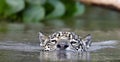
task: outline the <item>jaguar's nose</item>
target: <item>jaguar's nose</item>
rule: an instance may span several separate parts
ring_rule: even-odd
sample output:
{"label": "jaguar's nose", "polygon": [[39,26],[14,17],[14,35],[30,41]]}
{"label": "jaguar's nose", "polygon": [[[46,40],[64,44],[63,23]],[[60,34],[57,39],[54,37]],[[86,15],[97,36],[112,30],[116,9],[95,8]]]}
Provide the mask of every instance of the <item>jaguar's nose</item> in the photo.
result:
{"label": "jaguar's nose", "polygon": [[70,46],[66,44],[58,44],[57,47],[58,48],[61,50],[64,50],[68,47]]}
{"label": "jaguar's nose", "polygon": [[56,46],[59,50],[67,50],[65,49],[69,47],[69,42],[68,44],[69,40],[64,39],[60,39],[62,40],[59,40]]}

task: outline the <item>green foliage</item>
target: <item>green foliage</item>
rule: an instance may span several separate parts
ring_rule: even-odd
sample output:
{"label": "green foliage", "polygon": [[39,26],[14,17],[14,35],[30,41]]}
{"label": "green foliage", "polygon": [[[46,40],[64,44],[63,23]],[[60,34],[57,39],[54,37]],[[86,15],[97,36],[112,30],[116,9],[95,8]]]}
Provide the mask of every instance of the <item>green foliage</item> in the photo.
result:
{"label": "green foliage", "polygon": [[81,3],[73,0],[68,1],[64,0],[33,0],[35,1],[31,0],[1,0],[0,5],[0,18],[2,19],[6,18],[4,19],[10,19],[8,18],[15,20],[19,20],[19,19],[23,21],[20,21],[26,23],[30,23],[32,22],[37,23],[42,20],[47,19],[60,18],[65,17],[63,18],[68,17],[78,16],[83,14],[85,9],[84,6],[85,5],[79,4]]}
{"label": "green foliage", "polygon": [[83,14],[85,10],[85,6],[82,4],[78,2],[76,2],[76,7],[75,5],[76,9],[76,13],[75,11],[74,16],[78,16]]}
{"label": "green foliage", "polygon": [[27,0],[25,1],[31,5],[42,5],[46,3],[46,0],[33,0],[35,1],[31,0]]}
{"label": "green foliage", "polygon": [[14,14],[24,9],[25,5],[24,0],[6,0],[6,2],[8,6],[5,11],[5,14],[8,15]]}
{"label": "green foliage", "polygon": [[66,10],[66,11],[63,17],[63,18],[67,18],[73,16],[73,15],[76,11],[75,4],[76,6],[75,1],[71,0],[69,0],[69,2],[65,0],[60,0],[64,3]]}
{"label": "green foliage", "polygon": [[49,3],[54,6],[54,10],[49,14],[48,13],[47,18],[55,18],[63,16],[65,12],[65,8],[63,3],[58,0],[48,0]]}
{"label": "green foliage", "polygon": [[37,6],[33,6],[31,7],[30,5],[30,7],[26,9],[23,13],[23,21],[27,23],[35,22],[35,23],[40,21],[38,20],[42,20],[43,19],[45,15],[45,11],[43,7]]}
{"label": "green foliage", "polygon": [[2,8],[5,8],[6,4],[5,5],[5,0],[1,0],[0,5],[0,15],[3,15],[4,9]]}

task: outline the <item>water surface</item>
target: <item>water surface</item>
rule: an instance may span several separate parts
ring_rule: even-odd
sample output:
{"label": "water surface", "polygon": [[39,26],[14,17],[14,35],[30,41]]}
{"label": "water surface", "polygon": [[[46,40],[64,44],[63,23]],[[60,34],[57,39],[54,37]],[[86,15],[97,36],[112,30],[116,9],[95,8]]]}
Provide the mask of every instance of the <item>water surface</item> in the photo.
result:
{"label": "water surface", "polygon": [[69,30],[81,35],[81,36],[85,36],[86,34],[91,33],[93,37],[92,45],[88,51],[86,52],[82,52],[64,51],[55,51],[45,52],[41,51],[39,44],[38,36],[38,32],[40,31],[44,33],[46,35],[50,34],[56,31],[59,31],[56,29],[51,29],[50,27],[50,31],[48,28],[38,29],[39,28],[31,29],[23,29],[18,28],[14,29],[10,29],[9,31],[0,34],[0,62],[61,62],[59,61],[67,62],[65,61],[72,62],[78,62],[82,61],[93,62],[93,61],[96,62],[104,61],[112,62],[119,62],[120,60],[120,53],[119,55],[120,49],[120,44],[119,31],[101,31],[97,30],[91,31],[87,31],[76,29],[77,30],[72,30],[64,28],[63,30]]}

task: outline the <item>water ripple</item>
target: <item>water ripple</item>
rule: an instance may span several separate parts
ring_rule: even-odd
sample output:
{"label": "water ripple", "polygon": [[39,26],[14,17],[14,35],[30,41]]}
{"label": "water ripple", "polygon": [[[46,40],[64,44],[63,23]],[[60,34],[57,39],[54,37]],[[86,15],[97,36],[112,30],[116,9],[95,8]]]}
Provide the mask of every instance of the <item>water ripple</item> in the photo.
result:
{"label": "water ripple", "polygon": [[[5,50],[11,50],[20,51],[33,52],[39,52],[41,49],[39,45],[33,45],[25,43],[17,43],[10,41],[12,42],[0,42],[0,49]],[[92,44],[88,51],[94,51],[106,48],[115,48],[115,45],[119,42],[116,40],[108,40],[108,41],[94,42]]]}

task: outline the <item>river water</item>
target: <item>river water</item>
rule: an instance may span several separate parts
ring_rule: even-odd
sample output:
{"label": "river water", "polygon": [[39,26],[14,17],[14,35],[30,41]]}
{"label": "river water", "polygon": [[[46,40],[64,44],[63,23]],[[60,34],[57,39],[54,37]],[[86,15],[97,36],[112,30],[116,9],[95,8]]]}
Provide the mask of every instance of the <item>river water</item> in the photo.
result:
{"label": "river water", "polygon": [[[38,32],[41,31],[46,35],[47,35],[56,31],[60,31],[57,29],[56,30],[52,28],[52,29],[45,28],[41,29],[35,28],[33,27],[28,29],[24,29],[20,27],[18,28],[13,27],[15,28],[10,28],[7,32],[3,33],[0,33],[0,62],[62,62],[78,62],[82,61],[80,62],[104,62],[102,61],[109,62],[120,62],[120,37],[119,39],[120,34],[119,31],[98,31],[100,30],[88,31],[80,30],[78,29],[74,30],[67,28],[61,28],[59,29],[70,31],[72,31],[83,36],[89,33],[91,33],[93,37],[92,45],[91,46],[87,52],[81,52],[63,51],[56,51],[44,52],[40,50],[39,42],[38,37]],[[35,29],[31,29],[33,28],[34,28]]]}

